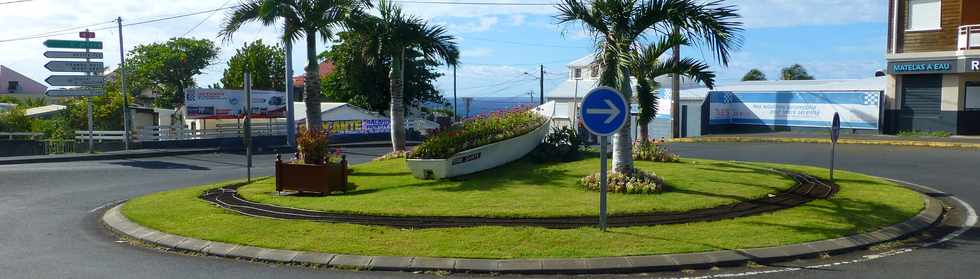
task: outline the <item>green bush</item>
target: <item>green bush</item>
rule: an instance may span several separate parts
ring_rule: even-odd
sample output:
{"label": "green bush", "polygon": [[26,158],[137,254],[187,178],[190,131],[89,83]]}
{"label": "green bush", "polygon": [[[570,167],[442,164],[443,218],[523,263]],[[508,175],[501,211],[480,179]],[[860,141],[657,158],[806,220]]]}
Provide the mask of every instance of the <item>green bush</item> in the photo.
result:
{"label": "green bush", "polygon": [[545,124],[549,120],[527,107],[519,107],[508,111],[502,111],[470,118],[443,131],[433,134],[419,145],[409,158],[416,159],[445,159],[459,152],[521,136],[531,132]]}
{"label": "green bush", "polygon": [[567,127],[555,127],[550,134],[546,137],[544,142],[537,147],[531,154],[535,161],[542,162],[569,162],[579,160],[583,158],[583,142],[574,129]]}
{"label": "green bush", "polygon": [[668,144],[664,141],[646,141],[646,142],[638,140],[639,141],[634,142],[632,155],[634,160],[643,161],[665,162],[672,163],[681,161],[679,156],[668,151]]}
{"label": "green bush", "polygon": [[[664,188],[664,183],[662,179],[654,174],[649,174],[637,169],[632,174],[614,173],[608,173],[607,178],[607,186],[608,192],[628,194],[653,194],[663,192]],[[596,173],[588,176],[580,180],[580,185],[591,191],[600,191],[600,174]]]}

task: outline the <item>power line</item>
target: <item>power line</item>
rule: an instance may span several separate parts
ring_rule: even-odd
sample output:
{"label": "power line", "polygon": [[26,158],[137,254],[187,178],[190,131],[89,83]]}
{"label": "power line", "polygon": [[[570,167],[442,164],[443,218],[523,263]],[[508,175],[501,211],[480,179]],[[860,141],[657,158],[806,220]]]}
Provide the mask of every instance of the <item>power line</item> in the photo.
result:
{"label": "power line", "polygon": [[560,45],[546,44],[532,43],[512,41],[487,39],[471,37],[465,37],[464,40],[473,40],[491,42],[524,46],[537,47],[559,48],[578,49],[588,49],[593,47],[583,46],[576,46]]}
{"label": "power line", "polygon": [[457,2],[435,1],[424,1],[402,0],[395,0],[394,2],[410,4],[429,4],[452,5],[472,5],[495,6],[555,6],[555,3],[530,3],[508,2]]}
{"label": "power line", "polygon": [[25,2],[29,2],[34,0],[17,0],[15,1],[0,2],[0,5],[11,4]]}
{"label": "power line", "polygon": [[[196,29],[218,12],[220,10],[216,10],[212,12],[198,23],[181,35],[180,37],[185,37],[190,33]],[[226,0],[225,2],[218,6],[223,8],[226,4],[232,0]]]}

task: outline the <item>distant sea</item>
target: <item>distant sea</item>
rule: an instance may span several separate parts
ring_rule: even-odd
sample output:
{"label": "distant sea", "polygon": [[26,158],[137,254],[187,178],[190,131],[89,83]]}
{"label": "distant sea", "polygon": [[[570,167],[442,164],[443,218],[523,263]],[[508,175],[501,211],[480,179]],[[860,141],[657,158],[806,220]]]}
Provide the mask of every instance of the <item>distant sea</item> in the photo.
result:
{"label": "distant sea", "polygon": [[[458,110],[458,114],[463,117],[471,116],[514,108],[514,107],[538,105],[538,99],[531,101],[531,97],[474,97],[470,103],[468,110],[465,101],[461,98],[457,98]],[[453,101],[450,96],[449,102],[451,105]]]}

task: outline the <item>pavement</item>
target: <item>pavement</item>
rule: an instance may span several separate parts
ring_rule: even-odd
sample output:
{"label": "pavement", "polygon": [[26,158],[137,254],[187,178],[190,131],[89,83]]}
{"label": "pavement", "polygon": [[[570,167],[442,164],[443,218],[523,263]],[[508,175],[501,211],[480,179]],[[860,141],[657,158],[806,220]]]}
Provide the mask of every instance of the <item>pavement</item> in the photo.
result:
{"label": "pavement", "polygon": [[[435,278],[446,274],[434,274],[378,271],[364,272],[257,263],[217,257],[199,257],[146,248],[134,247],[109,234],[98,220],[105,210],[126,199],[159,191],[240,178],[245,174],[242,155],[217,153],[134,159],[8,165],[0,166],[0,272],[0,278]],[[779,264],[677,272],[608,276],[612,278],[691,277],[834,278],[967,278],[980,273],[976,260],[980,255],[980,230],[972,229],[949,241],[925,248],[862,252]],[[909,181],[940,189],[970,204],[980,205],[980,172],[976,170],[980,150],[966,150],[885,146],[839,145],[838,166],[842,169]],[[830,146],[815,144],[734,143],[704,143],[700,144],[673,144],[673,150],[688,158],[699,157],[715,159],[757,161],[826,166]],[[362,162],[387,152],[388,148],[347,148],[348,160]],[[272,175],[273,155],[260,155],[255,158],[257,175]],[[449,277],[485,277],[481,275],[453,274]],[[962,220],[966,215],[952,217]]]}

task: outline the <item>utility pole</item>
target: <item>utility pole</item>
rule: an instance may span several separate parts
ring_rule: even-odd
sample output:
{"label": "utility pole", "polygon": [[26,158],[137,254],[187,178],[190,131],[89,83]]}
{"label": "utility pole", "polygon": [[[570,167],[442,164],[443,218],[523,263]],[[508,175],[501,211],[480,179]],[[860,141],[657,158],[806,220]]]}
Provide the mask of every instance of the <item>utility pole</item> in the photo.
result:
{"label": "utility pole", "polygon": [[[93,105],[92,96],[86,97],[87,103],[87,112],[89,136],[88,151],[91,155],[95,153],[94,148],[94,128],[93,109]],[[84,33],[86,34],[84,37],[86,43],[88,43],[93,35],[87,28]],[[91,52],[87,45],[85,49],[86,57],[86,63],[90,62],[90,58],[87,55]],[[94,75],[94,73],[88,72],[84,75]]]}
{"label": "utility pole", "polygon": [[296,127],[294,113],[294,86],[292,76],[293,76],[292,67],[292,43],[291,39],[286,39],[284,43],[285,45],[285,75],[286,83],[285,81],[286,89],[285,87],[287,105],[286,118],[287,145],[290,147],[296,147],[295,143]]}
{"label": "utility pole", "polygon": [[[681,80],[679,75],[675,73],[676,74],[672,74],[671,108],[671,113],[672,133],[671,138],[679,138],[681,133],[680,128],[680,107],[679,103],[680,93],[680,82]],[[680,61],[680,46],[673,46],[673,62],[678,65]],[[679,34],[679,27],[675,26],[674,29],[674,34]]]}
{"label": "utility pole", "polygon": [[539,79],[540,91],[540,99],[539,101],[542,106],[544,103],[544,91],[543,93],[544,87],[544,73],[545,73],[543,65],[540,65],[540,75]]}
{"label": "utility pole", "polygon": [[457,92],[457,66],[453,64],[453,112],[453,116],[454,122],[458,120],[458,113]]}
{"label": "utility pole", "polygon": [[463,100],[464,100],[464,104],[466,115],[466,117],[469,117],[471,102],[473,98],[471,97],[464,97]]}
{"label": "utility pole", "polygon": [[123,105],[124,145],[125,150],[129,150],[130,141],[132,137],[131,136],[130,126],[131,122],[130,117],[130,113],[128,97],[129,93],[127,90],[126,75],[126,71],[123,40],[122,25],[122,21],[121,17],[117,17],[117,21],[119,41],[120,67],[119,66],[120,81],[121,83],[120,88],[124,103]]}
{"label": "utility pole", "polygon": [[244,112],[245,116],[244,139],[247,160],[246,164],[247,172],[247,180],[250,184],[251,180],[252,156],[252,135],[251,116],[252,100],[250,75],[247,66],[244,74],[245,108]]}

